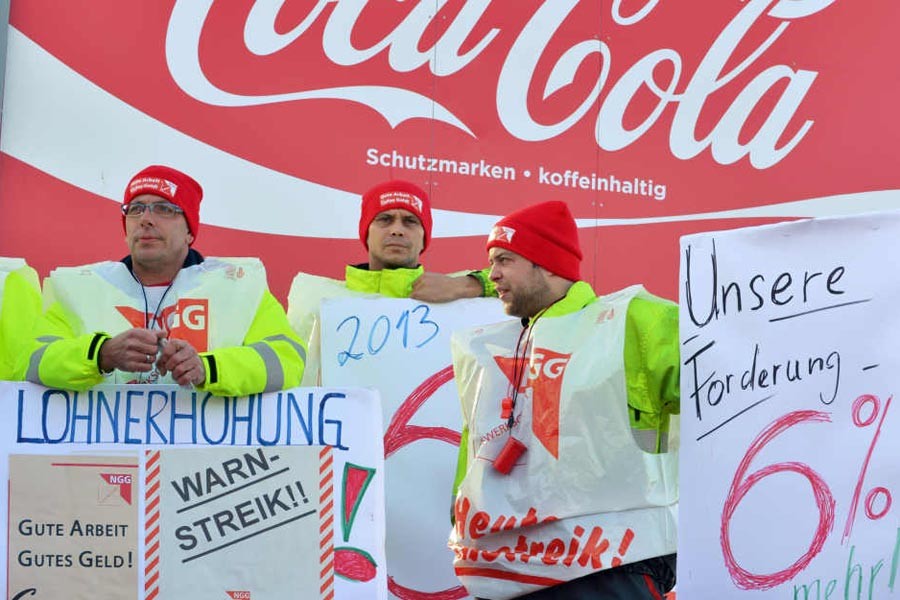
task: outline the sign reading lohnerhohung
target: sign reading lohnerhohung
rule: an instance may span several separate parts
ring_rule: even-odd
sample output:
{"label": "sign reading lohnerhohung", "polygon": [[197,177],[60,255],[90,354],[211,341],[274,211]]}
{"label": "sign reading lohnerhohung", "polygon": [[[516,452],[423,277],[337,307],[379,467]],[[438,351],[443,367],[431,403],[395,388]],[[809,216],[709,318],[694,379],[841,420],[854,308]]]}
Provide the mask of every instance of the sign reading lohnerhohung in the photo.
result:
{"label": "sign reading lohnerhohung", "polygon": [[0,507],[9,509],[9,545],[0,548],[9,570],[9,592],[55,596],[81,590],[92,598],[201,598],[241,597],[256,600],[302,598],[386,598],[384,548],[383,454],[380,403],[372,391],[331,388],[301,388],[240,398],[220,398],[174,386],[101,386],[83,392],[49,389],[30,384],[0,383],[0,395],[15,412],[0,424],[0,477],[9,476],[9,496],[0,495]]}

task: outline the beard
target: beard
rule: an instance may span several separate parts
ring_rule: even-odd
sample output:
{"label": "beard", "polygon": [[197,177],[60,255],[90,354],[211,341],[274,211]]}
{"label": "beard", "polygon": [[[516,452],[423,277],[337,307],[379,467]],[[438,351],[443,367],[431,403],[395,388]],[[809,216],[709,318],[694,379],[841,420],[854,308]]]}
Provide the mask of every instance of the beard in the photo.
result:
{"label": "beard", "polygon": [[508,315],[521,318],[530,318],[553,303],[552,293],[549,285],[540,274],[535,265],[533,276],[516,289],[510,289],[503,301],[505,311]]}

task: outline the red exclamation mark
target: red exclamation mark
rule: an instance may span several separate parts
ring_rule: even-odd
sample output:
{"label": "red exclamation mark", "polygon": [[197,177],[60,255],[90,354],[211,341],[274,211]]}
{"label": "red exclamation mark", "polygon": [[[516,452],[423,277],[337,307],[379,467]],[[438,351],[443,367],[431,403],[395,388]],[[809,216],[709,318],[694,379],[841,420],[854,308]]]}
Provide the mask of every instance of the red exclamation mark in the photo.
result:
{"label": "red exclamation mark", "polygon": [[622,559],[627,551],[634,537],[634,532],[630,528],[625,531],[618,549],[619,556],[613,558],[611,562],[613,568],[622,565]]}

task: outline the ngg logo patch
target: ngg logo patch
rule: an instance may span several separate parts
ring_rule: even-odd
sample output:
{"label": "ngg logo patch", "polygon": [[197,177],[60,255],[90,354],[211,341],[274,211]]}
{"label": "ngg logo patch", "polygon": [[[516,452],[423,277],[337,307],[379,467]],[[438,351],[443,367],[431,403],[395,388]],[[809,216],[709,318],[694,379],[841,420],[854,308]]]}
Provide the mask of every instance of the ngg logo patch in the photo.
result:
{"label": "ngg logo patch", "polygon": [[[117,489],[120,497],[125,502],[130,505],[132,501],[132,475],[128,473],[101,473],[100,477],[110,486]],[[104,503],[102,497],[100,503]]]}
{"label": "ngg logo patch", "polygon": [[521,381],[514,381],[516,374],[523,370],[517,367],[517,358],[495,356],[494,360],[513,385],[518,386],[519,393],[524,393],[530,388],[532,393],[532,428],[535,436],[554,457],[558,459],[560,395],[563,377],[571,355],[558,353],[545,348],[535,348],[532,352],[530,363],[523,374]]}
{"label": "ngg logo patch", "polygon": [[175,304],[164,309],[157,315],[154,323],[150,323],[154,315],[126,306],[116,306],[117,311],[134,327],[141,328],[160,328],[166,330],[171,338],[179,339],[189,342],[199,353],[208,350],[208,330],[209,324],[208,299],[199,299],[181,298]]}

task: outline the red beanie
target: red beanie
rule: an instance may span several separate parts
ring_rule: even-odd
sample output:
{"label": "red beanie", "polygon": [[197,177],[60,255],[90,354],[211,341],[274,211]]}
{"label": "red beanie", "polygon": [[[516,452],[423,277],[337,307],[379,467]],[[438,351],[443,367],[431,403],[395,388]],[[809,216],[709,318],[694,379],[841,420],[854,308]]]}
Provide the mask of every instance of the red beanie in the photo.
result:
{"label": "red beanie", "polygon": [[[190,232],[196,241],[199,225],[199,207],[203,194],[202,188],[199,183],[189,176],[172,168],[158,165],[154,165],[145,168],[132,177],[125,190],[123,204],[128,205],[134,197],[144,194],[151,194],[165,198],[182,209]],[[125,218],[123,215],[123,228]]]}
{"label": "red beanie", "polygon": [[384,211],[392,209],[402,209],[414,214],[418,217],[422,224],[424,231],[424,242],[423,251],[427,248],[431,237],[432,221],[429,198],[426,192],[414,184],[403,180],[393,180],[376,185],[363,195],[359,225],[359,238],[368,251],[367,239],[369,226],[378,214]]}
{"label": "red beanie", "polygon": [[557,275],[571,281],[580,280],[580,263],[582,259],[578,238],[577,226],[566,204],[560,201],[549,201],[526,207],[514,212],[498,221],[492,230],[487,242],[487,249],[494,247],[505,248],[522,256]]}

